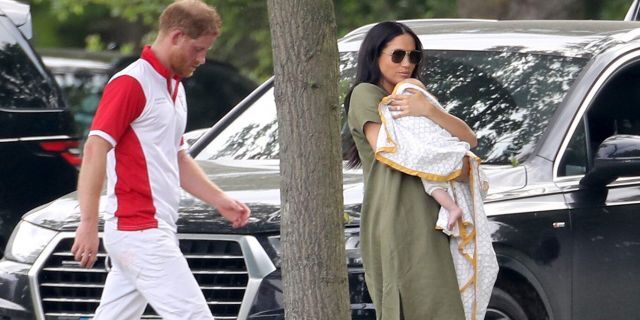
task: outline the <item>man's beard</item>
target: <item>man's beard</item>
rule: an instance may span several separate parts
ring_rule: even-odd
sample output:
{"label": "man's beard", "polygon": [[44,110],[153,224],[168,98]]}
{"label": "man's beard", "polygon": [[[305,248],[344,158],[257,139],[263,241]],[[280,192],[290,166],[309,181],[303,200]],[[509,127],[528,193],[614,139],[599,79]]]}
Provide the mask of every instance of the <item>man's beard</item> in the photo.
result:
{"label": "man's beard", "polygon": [[195,69],[191,65],[186,62],[187,59],[181,53],[177,53],[170,56],[170,64],[173,72],[182,78],[186,78],[192,76]]}

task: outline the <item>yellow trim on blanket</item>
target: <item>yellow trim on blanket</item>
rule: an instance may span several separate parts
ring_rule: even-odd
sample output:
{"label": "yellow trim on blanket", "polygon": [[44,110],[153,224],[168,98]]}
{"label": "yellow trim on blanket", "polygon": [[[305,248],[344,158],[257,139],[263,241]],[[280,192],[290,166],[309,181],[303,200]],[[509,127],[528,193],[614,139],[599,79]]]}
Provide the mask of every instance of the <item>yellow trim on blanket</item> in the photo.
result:
{"label": "yellow trim on blanket", "polygon": [[[478,277],[477,256],[478,248],[477,243],[476,230],[474,227],[474,242],[473,240],[474,248],[474,264],[473,264],[475,284],[474,287],[474,297],[472,305],[472,320],[477,320],[477,275]],[[469,181],[470,186],[475,186],[475,179],[474,181],[475,174],[479,175],[478,171],[480,163],[480,158],[469,152],[471,154],[470,159],[473,159],[477,162],[472,166],[470,162]],[[473,210],[474,222],[476,219],[476,208],[477,204],[475,201],[475,195],[474,193],[475,187],[471,187],[469,188],[472,200],[473,206],[472,205]]]}
{"label": "yellow trim on blanket", "polygon": [[[473,297],[471,319],[473,320],[477,320],[477,286],[478,268],[477,263],[478,259],[477,254],[478,249],[477,244],[477,235],[475,225],[470,224],[459,227],[460,237],[458,244],[458,252],[472,265],[473,271],[473,275],[460,289],[461,293],[468,289],[473,285],[474,294]],[[475,200],[474,187],[476,182],[474,178],[474,172],[479,175],[478,169],[480,164],[480,158],[471,152],[467,152],[468,159],[476,161],[472,166],[470,162],[469,174],[469,190],[471,194],[472,206],[472,211],[473,220],[475,223],[476,215],[476,208],[477,204]],[[466,252],[465,251],[465,247],[473,241],[473,256]],[[467,232],[467,227],[471,227],[470,232]]]}
{"label": "yellow trim on blanket", "polygon": [[[379,104],[377,110],[378,108],[378,113],[386,133],[386,139],[388,143],[393,145],[391,147],[387,147],[377,148],[376,152],[375,153],[381,152],[381,151],[394,153],[397,149],[397,143],[391,139],[391,135],[389,131],[388,130],[388,125],[385,120],[385,118],[381,112],[381,108],[383,105],[387,105],[390,98],[386,97],[384,97]],[[397,85],[394,89],[392,94],[396,94]]]}
{"label": "yellow trim on blanket", "polygon": [[392,168],[396,170],[404,173],[422,178],[433,181],[440,182],[446,182],[452,180],[456,178],[461,174],[461,170],[456,170],[447,176],[443,176],[431,173],[414,170],[403,166],[381,155],[376,150],[375,159]]}

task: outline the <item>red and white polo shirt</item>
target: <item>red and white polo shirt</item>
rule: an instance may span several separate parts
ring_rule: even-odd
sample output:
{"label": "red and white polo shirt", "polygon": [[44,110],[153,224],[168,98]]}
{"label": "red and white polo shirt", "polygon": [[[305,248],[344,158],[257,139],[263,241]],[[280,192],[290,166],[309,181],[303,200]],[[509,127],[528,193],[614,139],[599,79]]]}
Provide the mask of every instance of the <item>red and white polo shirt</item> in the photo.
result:
{"label": "red and white polo shirt", "polygon": [[113,147],[107,155],[107,197],[105,221],[123,231],[142,230],[152,228],[166,228],[176,231],[177,212],[180,196],[180,184],[177,154],[183,145],[182,137],[186,126],[186,101],[184,89],[177,76],[172,77],[170,71],[160,63],[149,46],[145,46],[139,59],[112,77],[105,89],[92,124],[90,135],[96,135],[108,141]]}

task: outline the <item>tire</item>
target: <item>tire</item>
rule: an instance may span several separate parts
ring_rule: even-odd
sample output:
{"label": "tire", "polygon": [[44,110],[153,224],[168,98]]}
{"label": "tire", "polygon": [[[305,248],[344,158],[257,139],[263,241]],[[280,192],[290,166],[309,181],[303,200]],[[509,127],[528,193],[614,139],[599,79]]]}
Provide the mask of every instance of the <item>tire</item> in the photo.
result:
{"label": "tire", "polygon": [[507,292],[499,288],[495,287],[493,290],[485,318],[485,320],[528,320],[528,317],[524,310],[516,300]]}

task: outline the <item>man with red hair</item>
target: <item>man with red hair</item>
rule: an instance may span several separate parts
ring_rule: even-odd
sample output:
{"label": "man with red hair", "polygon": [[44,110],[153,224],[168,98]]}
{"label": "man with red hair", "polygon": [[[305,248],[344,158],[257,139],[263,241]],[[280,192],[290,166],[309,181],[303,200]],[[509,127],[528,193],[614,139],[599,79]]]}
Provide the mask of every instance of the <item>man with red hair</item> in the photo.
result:
{"label": "man with red hair", "polygon": [[98,248],[98,216],[100,196],[106,172],[108,183],[104,219],[104,244],[113,266],[108,275],[95,319],[140,319],[148,302],[163,319],[213,319],[210,309],[178,245],[176,225],[181,188],[211,205],[236,228],[246,224],[250,214],[249,208],[244,204],[231,198],[212,182],[186,151],[182,138],[185,129],[187,110],[185,92],[179,79],[191,76],[195,69],[205,62],[206,53],[219,35],[221,22],[216,10],[199,0],[181,0],[169,5],[160,16],[159,33],[153,44],[144,48],[139,59],[112,77],[105,88],[85,146],[78,187],[81,217],[72,251],[81,266],[91,268],[95,262]]}

